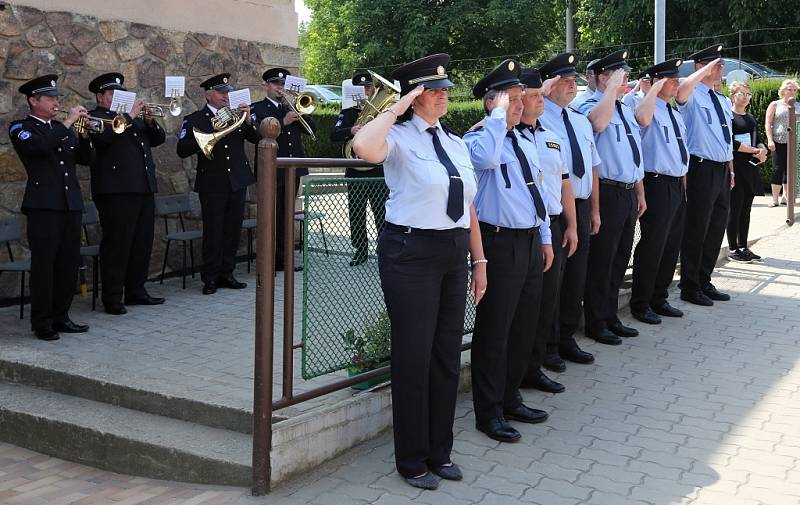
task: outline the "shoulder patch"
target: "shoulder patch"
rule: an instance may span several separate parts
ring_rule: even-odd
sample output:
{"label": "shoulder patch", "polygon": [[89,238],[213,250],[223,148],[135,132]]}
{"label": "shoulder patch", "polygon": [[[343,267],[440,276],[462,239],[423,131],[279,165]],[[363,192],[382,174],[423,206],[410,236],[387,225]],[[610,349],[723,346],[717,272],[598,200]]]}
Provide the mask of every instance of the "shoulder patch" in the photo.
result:
{"label": "shoulder patch", "polygon": [[26,140],[31,137],[31,133],[29,131],[25,130],[21,130],[18,135],[18,138],[23,141]]}
{"label": "shoulder patch", "polygon": [[560,145],[559,143],[551,141],[547,141],[546,144],[547,147],[553,149],[560,151],[561,150]]}
{"label": "shoulder patch", "polygon": [[181,129],[179,136],[180,139],[182,139],[186,136],[187,132],[188,131],[184,128],[185,129]]}
{"label": "shoulder patch", "polygon": [[253,112],[250,117],[253,124],[256,124],[257,122],[257,117],[255,113]]}
{"label": "shoulder patch", "polygon": [[9,129],[9,133],[12,134],[18,129],[22,128],[23,127],[23,123],[22,122],[18,122],[12,124]]}

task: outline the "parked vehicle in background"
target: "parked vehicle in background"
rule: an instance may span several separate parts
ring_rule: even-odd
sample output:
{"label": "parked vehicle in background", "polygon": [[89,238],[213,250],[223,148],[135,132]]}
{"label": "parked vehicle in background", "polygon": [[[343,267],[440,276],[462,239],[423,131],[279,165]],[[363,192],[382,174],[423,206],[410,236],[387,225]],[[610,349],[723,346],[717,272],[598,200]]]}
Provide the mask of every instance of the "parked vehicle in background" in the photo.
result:
{"label": "parked vehicle in background", "polygon": [[[724,67],[722,72],[723,78],[724,83],[727,76],[730,72],[740,69],[747,73],[751,79],[785,79],[786,75],[783,73],[759,63],[746,61],[733,58],[722,58]],[[685,60],[681,65],[679,69],[680,77],[687,77],[694,72],[694,60]]]}
{"label": "parked vehicle in background", "polygon": [[310,94],[316,99],[318,104],[322,106],[340,106],[342,101],[342,87],[333,85],[307,85],[304,91]]}

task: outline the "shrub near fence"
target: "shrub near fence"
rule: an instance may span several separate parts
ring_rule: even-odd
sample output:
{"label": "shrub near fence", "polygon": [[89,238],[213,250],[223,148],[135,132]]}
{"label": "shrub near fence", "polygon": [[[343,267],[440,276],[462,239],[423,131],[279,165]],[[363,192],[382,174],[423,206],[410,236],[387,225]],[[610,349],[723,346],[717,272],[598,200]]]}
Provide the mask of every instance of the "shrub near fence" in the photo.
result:
{"label": "shrub near fence", "polygon": [[[328,157],[337,158],[342,156],[342,143],[330,142],[330,135],[340,111],[333,108],[320,108],[313,115],[318,129],[316,141],[311,141],[306,135],[305,140],[305,152],[308,157]],[[761,140],[766,146],[766,137],[764,131],[765,114],[769,103],[777,98],[777,93],[781,80],[757,80],[750,83],[753,94],[748,110],[756,119]],[[448,127],[463,135],[467,131],[484,117],[481,101],[450,102],[448,113],[442,120]],[[772,170],[771,156],[765,164],[761,165],[761,176],[765,190],[769,191],[769,181]],[[726,95],[728,90],[722,90]]]}

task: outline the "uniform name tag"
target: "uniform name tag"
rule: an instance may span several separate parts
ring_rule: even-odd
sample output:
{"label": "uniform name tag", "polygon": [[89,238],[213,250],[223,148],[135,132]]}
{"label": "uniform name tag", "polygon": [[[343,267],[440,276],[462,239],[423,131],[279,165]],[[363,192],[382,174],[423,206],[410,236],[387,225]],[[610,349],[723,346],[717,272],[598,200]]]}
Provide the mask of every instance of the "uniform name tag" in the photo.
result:
{"label": "uniform name tag", "polygon": [[553,142],[548,141],[546,144],[548,148],[555,149],[559,151],[560,151],[560,144]]}

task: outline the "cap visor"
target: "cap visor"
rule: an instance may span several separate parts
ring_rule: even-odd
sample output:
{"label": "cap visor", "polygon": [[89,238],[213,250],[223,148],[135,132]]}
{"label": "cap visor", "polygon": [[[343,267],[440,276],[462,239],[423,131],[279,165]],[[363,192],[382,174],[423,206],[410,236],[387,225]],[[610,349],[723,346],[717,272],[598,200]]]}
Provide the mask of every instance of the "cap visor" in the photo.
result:
{"label": "cap visor", "polygon": [[434,89],[451,88],[455,86],[449,79],[445,78],[443,79],[439,79],[422,83],[423,87],[427,89]]}
{"label": "cap visor", "polygon": [[36,93],[36,95],[47,96],[63,96],[63,94],[58,90],[47,90],[49,91],[45,91],[38,93]]}
{"label": "cap visor", "polygon": [[216,86],[212,88],[213,90],[223,92],[229,92],[235,90],[232,86],[228,84],[223,84],[225,85]]}

